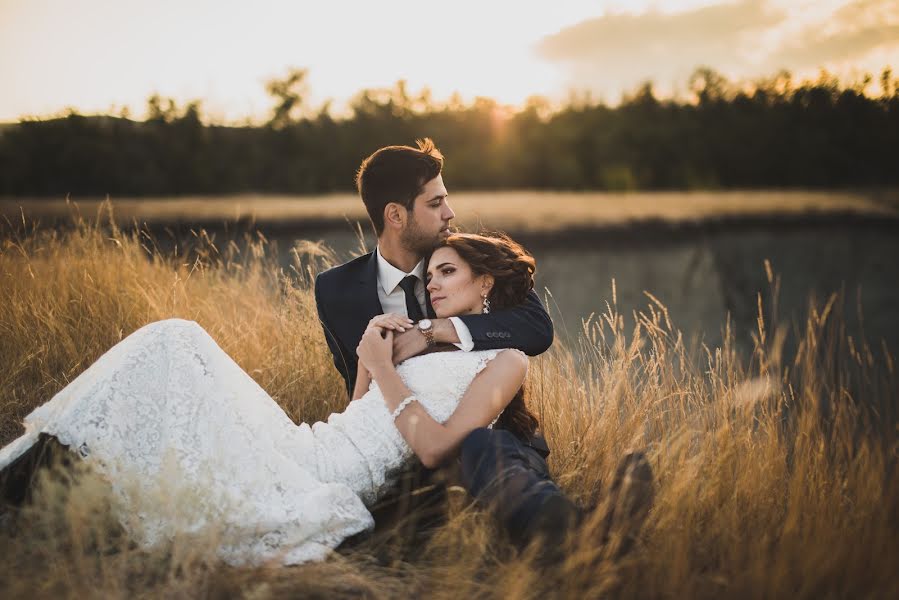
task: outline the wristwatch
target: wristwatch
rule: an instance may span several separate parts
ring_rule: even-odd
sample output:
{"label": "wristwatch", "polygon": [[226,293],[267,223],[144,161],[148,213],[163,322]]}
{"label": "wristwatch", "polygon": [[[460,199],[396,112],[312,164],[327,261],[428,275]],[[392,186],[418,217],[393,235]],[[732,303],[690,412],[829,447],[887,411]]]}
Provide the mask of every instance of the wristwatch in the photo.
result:
{"label": "wristwatch", "polygon": [[420,332],[425,336],[428,348],[436,345],[433,332],[433,322],[429,319],[426,318],[418,321],[417,326]]}

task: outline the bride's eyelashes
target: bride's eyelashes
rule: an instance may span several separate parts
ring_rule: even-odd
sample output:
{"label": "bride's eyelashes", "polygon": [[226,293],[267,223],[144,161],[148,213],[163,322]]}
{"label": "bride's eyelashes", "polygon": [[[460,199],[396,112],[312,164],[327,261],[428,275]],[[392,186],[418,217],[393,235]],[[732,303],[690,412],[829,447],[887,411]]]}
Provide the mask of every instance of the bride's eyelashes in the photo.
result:
{"label": "bride's eyelashes", "polygon": [[[453,267],[444,267],[438,272],[445,277],[455,272],[457,270]],[[431,283],[432,275],[428,274],[425,279],[425,284]]]}

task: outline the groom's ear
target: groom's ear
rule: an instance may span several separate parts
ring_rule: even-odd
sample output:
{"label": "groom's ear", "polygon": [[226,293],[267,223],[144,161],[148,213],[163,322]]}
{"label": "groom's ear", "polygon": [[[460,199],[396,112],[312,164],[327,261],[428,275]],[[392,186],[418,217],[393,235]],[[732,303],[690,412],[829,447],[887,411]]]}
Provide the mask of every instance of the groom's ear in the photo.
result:
{"label": "groom's ear", "polygon": [[405,225],[407,216],[407,212],[405,207],[398,203],[389,203],[385,206],[384,213],[384,219],[385,227],[392,227],[402,229]]}

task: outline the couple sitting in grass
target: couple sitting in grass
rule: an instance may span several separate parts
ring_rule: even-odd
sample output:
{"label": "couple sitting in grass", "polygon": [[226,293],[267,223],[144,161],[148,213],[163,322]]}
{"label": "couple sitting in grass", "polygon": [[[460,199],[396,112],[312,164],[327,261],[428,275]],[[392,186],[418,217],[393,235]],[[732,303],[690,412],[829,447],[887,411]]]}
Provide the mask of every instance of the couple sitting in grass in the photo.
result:
{"label": "couple sitting in grass", "polygon": [[[215,531],[218,555],[230,564],[297,563],[322,559],[334,548],[378,526],[381,530],[413,515],[424,530],[441,514],[445,488],[436,482],[435,471],[456,463],[460,482],[477,501],[494,513],[515,545],[535,544],[541,558],[552,563],[564,556],[565,540],[574,530],[592,525],[597,544],[616,544],[616,553],[626,551],[653,498],[651,469],[642,453],[630,453],[620,461],[601,514],[593,518],[564,495],[547,470],[548,447],[526,399],[527,355],[539,355],[552,344],[553,327],[534,290],[535,261],[519,244],[504,236],[451,233],[452,213],[441,173],[444,159],[429,139],[416,147],[392,146],[378,150],[361,164],[357,185],[379,238],[376,251],[319,274],[314,288],[318,312],[334,362],[352,398],[345,410],[315,424],[294,424],[273,399],[194,322],[174,319],[147,324],[118,343],[49,401],[33,411],[25,420],[26,432],[0,451],[5,496],[21,500],[34,453],[50,439],[80,456],[110,482],[125,526],[138,542],[148,547],[179,533]],[[190,498],[189,506],[176,517],[159,498]]]}

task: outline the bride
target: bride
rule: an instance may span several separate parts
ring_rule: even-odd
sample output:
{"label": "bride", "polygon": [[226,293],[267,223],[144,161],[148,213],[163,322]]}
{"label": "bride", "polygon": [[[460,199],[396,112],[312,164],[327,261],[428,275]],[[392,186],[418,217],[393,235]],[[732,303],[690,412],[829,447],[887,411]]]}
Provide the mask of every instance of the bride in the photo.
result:
{"label": "bride", "polygon": [[[82,458],[111,485],[121,523],[137,543],[147,548],[180,534],[213,533],[219,557],[231,564],[257,564],[270,561],[292,564],[323,558],[346,538],[374,526],[368,509],[391,484],[394,476],[414,454],[428,467],[453,459],[465,434],[501,419],[510,424],[526,422],[530,415],[519,392],[527,372],[527,356],[516,350],[436,352],[409,359],[395,367],[392,358],[392,330],[401,319],[393,314],[373,318],[357,349],[361,367],[353,399],[342,413],[332,414],[326,422],[296,425],[267,393],[227,355],[197,323],[174,318],[145,325],[118,343],[49,401],[25,417],[25,433],[0,451],[0,472],[6,470],[44,435],[52,436]],[[438,317],[481,313],[486,302],[498,309],[522,302],[533,285],[534,261],[517,243],[505,238],[454,233],[433,252],[428,265],[427,284]]]}

